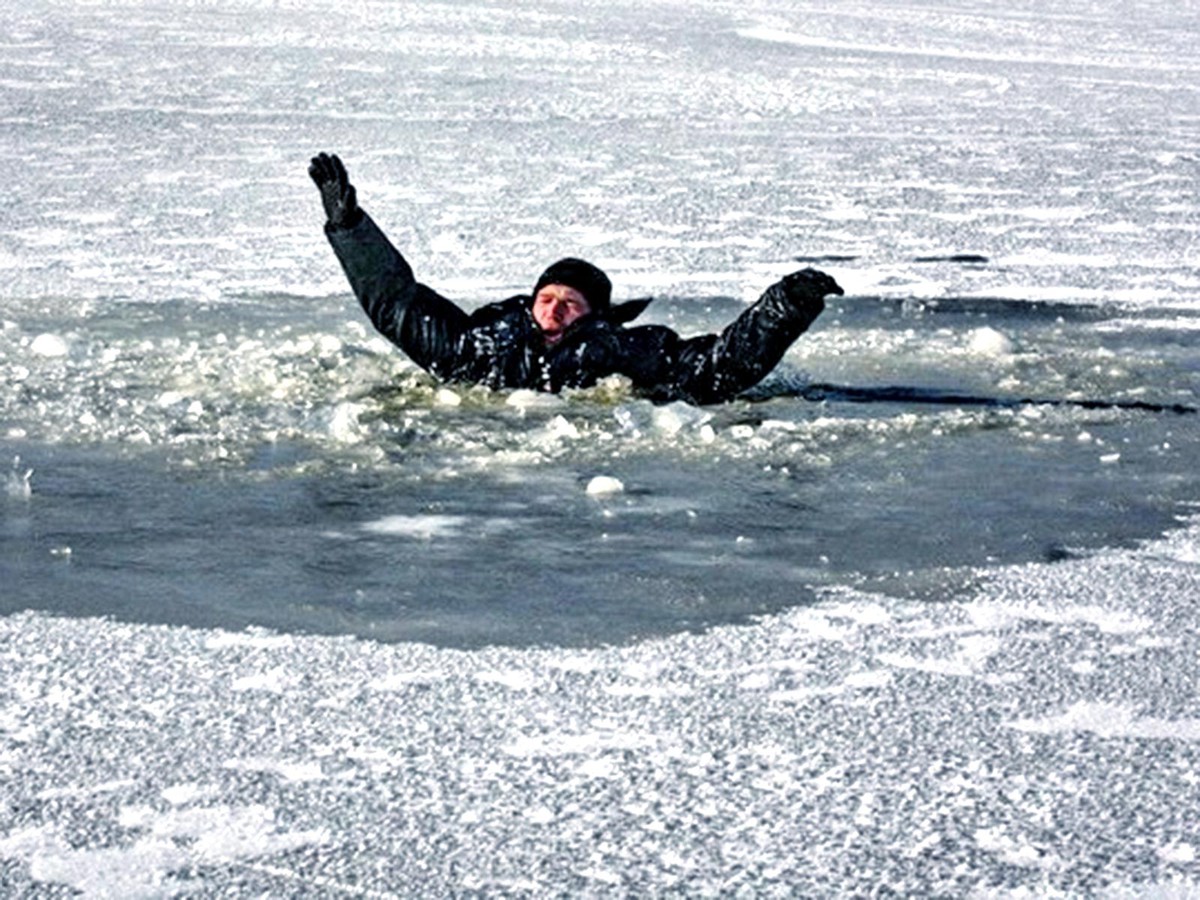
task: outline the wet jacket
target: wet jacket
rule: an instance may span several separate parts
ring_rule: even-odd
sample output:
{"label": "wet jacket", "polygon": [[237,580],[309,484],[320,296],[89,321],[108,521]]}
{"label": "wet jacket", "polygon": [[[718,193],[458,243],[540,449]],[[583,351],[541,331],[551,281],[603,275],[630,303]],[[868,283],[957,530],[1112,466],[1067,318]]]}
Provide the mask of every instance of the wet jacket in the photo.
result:
{"label": "wet jacket", "polygon": [[657,401],[685,400],[699,405],[725,401],[756,384],[775,367],[793,341],[804,332],[824,307],[821,297],[789,298],[782,281],[774,285],[720,333],[684,339],[668,327],[655,325],[626,327],[650,301],[632,301],[590,314],[567,328],[559,342],[548,347],[531,314],[531,296],[517,296],[467,312],[415,279],[410,266],[368,215],[349,228],[326,227],[326,234],[360,303],[377,330],[403,350],[418,365],[446,382],[482,384],[494,389],[526,388],[554,392],[567,388],[585,388],[614,373],[628,377],[638,392]]}

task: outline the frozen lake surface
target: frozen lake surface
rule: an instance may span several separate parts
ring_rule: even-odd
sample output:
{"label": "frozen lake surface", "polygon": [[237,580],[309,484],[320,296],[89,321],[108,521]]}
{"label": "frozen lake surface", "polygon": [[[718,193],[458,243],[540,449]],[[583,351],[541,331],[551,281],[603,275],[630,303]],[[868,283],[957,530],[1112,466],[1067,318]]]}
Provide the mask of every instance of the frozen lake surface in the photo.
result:
{"label": "frozen lake surface", "polygon": [[[1197,11],[1148,5],[853,3],[828,12],[797,3],[359,4],[334,16],[318,2],[34,2],[0,22],[0,145],[8,164],[0,253],[0,893],[12,896],[768,895],[1191,896],[1199,894],[1200,425]],[[564,398],[441,387],[368,329],[321,234],[320,204],[304,169],[318,149],[342,153],[363,202],[428,282],[469,307],[523,290],[556,257],[586,255],[612,274],[617,297],[655,296],[646,318],[691,334],[719,328],[782,273],[816,264],[846,288],[754,396],[721,407],[651,406],[617,382]]]}

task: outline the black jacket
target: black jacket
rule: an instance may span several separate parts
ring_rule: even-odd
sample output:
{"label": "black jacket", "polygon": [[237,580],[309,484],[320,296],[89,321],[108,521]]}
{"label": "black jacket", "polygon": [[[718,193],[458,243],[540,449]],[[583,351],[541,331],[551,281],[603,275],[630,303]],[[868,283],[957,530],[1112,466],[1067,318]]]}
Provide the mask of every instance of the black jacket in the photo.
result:
{"label": "black jacket", "polygon": [[720,333],[685,339],[666,326],[624,327],[641,313],[649,301],[631,301],[587,316],[572,325],[557,344],[547,347],[531,313],[531,296],[519,296],[484,306],[469,314],[416,279],[409,265],[368,215],[349,229],[326,226],[326,233],[360,303],[378,331],[402,349],[417,364],[444,381],[481,384],[494,389],[526,388],[552,392],[588,387],[613,374],[627,375],[636,390],[656,401],[684,400],[701,405],[728,400],[762,380],[823,309],[823,298],[811,293],[796,299],[780,281]]}

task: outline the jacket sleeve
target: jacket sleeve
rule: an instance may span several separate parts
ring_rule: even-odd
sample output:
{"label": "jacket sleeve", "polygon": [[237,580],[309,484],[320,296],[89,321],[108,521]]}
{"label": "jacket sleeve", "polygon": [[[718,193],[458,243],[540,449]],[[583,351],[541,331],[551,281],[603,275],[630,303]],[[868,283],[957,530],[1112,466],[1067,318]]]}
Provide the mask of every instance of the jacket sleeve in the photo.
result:
{"label": "jacket sleeve", "polygon": [[410,265],[365,212],[357,224],[348,228],[325,227],[326,234],[358,300],[376,329],[403,350],[416,364],[440,377],[444,377],[453,369],[467,326],[468,316],[463,310],[425,285],[416,281]]}
{"label": "jacket sleeve", "polygon": [[[720,333],[682,339],[668,329],[655,328],[658,366],[652,376],[644,372],[633,380],[658,400],[684,399],[700,405],[727,401],[761,381],[778,363],[795,340],[804,333],[824,308],[823,297],[813,295],[797,299],[790,298],[782,281],[767,289],[757,302],[741,314]],[[630,329],[631,335],[644,329]]]}

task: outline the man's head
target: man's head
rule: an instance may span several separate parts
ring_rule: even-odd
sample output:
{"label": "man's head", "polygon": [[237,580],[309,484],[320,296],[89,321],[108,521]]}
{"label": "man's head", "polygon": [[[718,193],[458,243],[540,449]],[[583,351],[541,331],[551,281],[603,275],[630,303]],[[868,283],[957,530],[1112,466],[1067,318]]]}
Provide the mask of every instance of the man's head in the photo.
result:
{"label": "man's head", "polygon": [[567,258],[552,264],[538,279],[533,290],[532,316],[543,333],[548,344],[556,343],[570,325],[589,314],[607,310],[611,302],[611,282],[599,268],[583,260]]}

